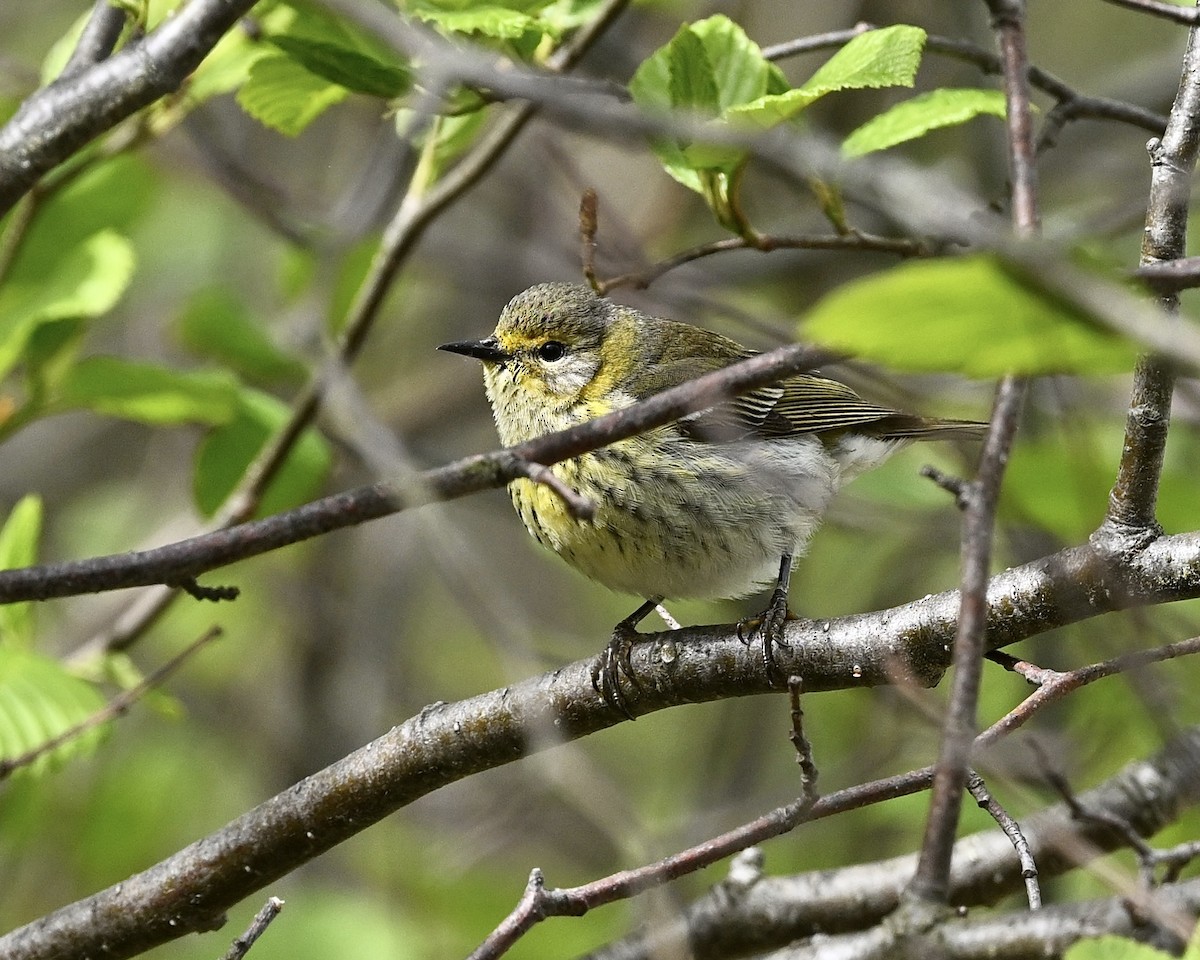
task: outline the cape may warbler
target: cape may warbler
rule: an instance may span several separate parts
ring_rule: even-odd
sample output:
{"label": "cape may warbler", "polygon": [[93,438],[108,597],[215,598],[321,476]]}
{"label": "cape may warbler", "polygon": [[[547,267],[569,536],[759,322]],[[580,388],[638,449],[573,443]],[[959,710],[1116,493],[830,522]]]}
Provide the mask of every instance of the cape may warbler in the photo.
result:
{"label": "cape may warbler", "polygon": [[[762,631],[764,664],[772,672],[772,644],[781,640],[792,558],[801,553],[838,488],[912,439],[977,435],[984,425],[966,421],[923,418],[871,403],[837,381],[806,373],[754,391],[693,415],[551,467],[559,480],[595,504],[594,516],[580,519],[551,487],[522,477],[509,485],[514,506],[531,535],[584,574],[610,588],[648,599],[616,628],[609,646],[593,667],[593,681],[607,702],[628,715],[620,671],[637,687],[628,656],[635,625],[665,598],[737,598],[774,582],[772,601],[754,628]],[[502,443],[512,445],[595,418],[754,354],[736,341],[688,324],[653,317],[598,297],[586,286],[549,282],[532,287],[510,300],[490,337],[441,345],[440,349],[482,360],[486,388]]]}

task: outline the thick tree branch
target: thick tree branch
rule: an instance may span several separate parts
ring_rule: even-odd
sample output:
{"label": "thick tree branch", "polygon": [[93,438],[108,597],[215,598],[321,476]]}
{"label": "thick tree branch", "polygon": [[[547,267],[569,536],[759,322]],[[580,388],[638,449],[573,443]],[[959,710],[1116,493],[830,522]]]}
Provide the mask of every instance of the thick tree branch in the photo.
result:
{"label": "thick tree branch", "polygon": [[30,96],[0,131],[0,217],[9,211],[15,202],[45,174],[79,150],[85,144],[165,94],[175,91],[237,20],[253,6],[254,0],[195,0],[182,7],[140,42],[130,45],[109,58],[56,81]]}
{"label": "thick tree branch", "polygon": [[[0,954],[8,960],[94,955],[104,944],[105,956],[117,960],[192,931],[218,927],[228,907],[414,800],[452,782],[609,727],[623,720],[592,688],[590,660],[585,660],[455,704],[434,704],[380,738],[255,808],[216,832],[141,873],[0,938]],[[988,592],[987,646],[996,648],[1059,626],[1126,606],[1200,596],[1200,534],[1161,538],[1138,552],[1108,558],[1086,545],[994,576]],[[806,692],[901,682],[935,684],[946,666],[946,650],[955,632],[960,595],[953,590],[882,612],[823,621],[790,621],[785,626],[786,645],[776,650],[776,663],[785,674],[803,676]],[[649,635],[635,645],[632,657],[642,689],[629,692],[626,704],[637,714],[725,697],[779,692],[764,674],[760,654],[741,643],[733,624]],[[861,790],[851,789],[804,806],[804,817],[816,818],[861,804]],[[932,771],[924,770],[872,788],[874,800],[901,795],[928,787]],[[743,839],[750,844],[777,835],[790,826],[785,809],[769,816]]]}

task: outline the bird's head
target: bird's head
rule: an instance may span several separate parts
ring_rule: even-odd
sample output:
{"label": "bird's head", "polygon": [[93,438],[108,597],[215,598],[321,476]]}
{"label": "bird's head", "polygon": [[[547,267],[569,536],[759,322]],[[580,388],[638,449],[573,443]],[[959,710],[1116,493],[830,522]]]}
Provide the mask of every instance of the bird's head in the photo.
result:
{"label": "bird's head", "polygon": [[584,286],[564,283],[549,283],[532,286],[512,299],[504,309],[493,333],[484,339],[442,344],[439,349],[476,358],[484,363],[487,391],[503,434],[505,421],[522,420],[521,434],[527,433],[526,422],[536,419],[548,430],[565,425],[546,422],[546,418],[595,402],[602,404],[612,387],[620,382],[634,357],[632,323],[613,305]]}

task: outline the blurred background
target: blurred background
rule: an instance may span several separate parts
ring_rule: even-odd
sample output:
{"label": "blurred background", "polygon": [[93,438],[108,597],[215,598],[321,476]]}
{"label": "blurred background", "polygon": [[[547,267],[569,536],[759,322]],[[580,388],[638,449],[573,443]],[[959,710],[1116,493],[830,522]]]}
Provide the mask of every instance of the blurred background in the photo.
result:
{"label": "blurred background", "polygon": [[[227,635],[113,727],[102,747],[48,775],[18,777],[0,789],[0,927],[8,929],[147,867],[438,700],[455,701],[595,653],[637,600],[608,594],[536,547],[499,491],[382,520],[236,565],[204,579],[242,588],[236,604],[178,603],[129,653],[148,672],[217,622]],[[534,865],[555,885],[575,885],[680,849],[786,803],[799,792],[785,697],[763,697],[674,709],[462,782],[423,799],[265,890],[290,905],[253,952],[257,958],[462,956],[515,904]],[[260,386],[286,403],[327,356],[330,322],[344,315],[412,162],[379,100],[351,96],[292,139],[265,128],[221,96],[107,172],[105,211],[135,243],[138,272],[120,305],[89,332],[85,350],[198,369],[211,362],[188,333],[187,317],[214,304],[247,313],[298,365]],[[497,445],[477,365],[433,350],[439,342],[487,334],[508,298],[536,281],[580,279],[578,205],[585,187],[599,195],[598,272],[612,277],[723,234],[699,199],[668,178],[644,143],[602,140],[535,119],[478,186],[433,223],[399,276],[359,361],[334,379],[320,423],[334,454],[322,491],[345,489],[403,469],[431,467]],[[36,422],[7,441],[0,472],[0,508],[33,491],[45,498],[44,560],[87,557],[173,541],[200,528],[192,475],[200,428],[161,429],[75,412]],[[842,494],[792,581],[792,608],[807,618],[878,609],[956,585],[959,517],[946,496],[917,475],[924,462],[967,474],[973,449],[913,447]],[[1101,518],[1120,449],[1128,379],[1046,379],[1035,383],[1006,487],[996,566],[1014,565],[1083,539]],[[882,253],[734,252],[670,271],[644,291],[616,290],[613,297],[655,313],[705,325],[762,348],[796,337],[796,320],[828,290],[897,262]],[[677,2],[635,4],[583,61],[581,72],[621,83],[685,21],[725,12],[762,46],[867,22],[913,24],[992,49],[982,2]],[[1068,125],[1040,164],[1046,234],[1088,238],[1088,253],[1117,264],[1136,265],[1149,173],[1145,130],[1088,120]],[[1079,90],[1166,112],[1177,84],[1184,29],[1100,4],[1030,4],[1031,59]],[[1155,749],[1172,727],[1197,719],[1193,666],[1183,662],[1087,688],[1038,718],[1033,733],[1080,790]],[[924,764],[937,752],[926,710],[944,691],[861,690],[808,697],[804,705],[825,792]],[[920,844],[926,798],[918,795],[808,827],[765,848],[770,873],[833,867],[911,851]],[[1189,604],[1092,621],[1024,644],[1018,654],[1061,669],[1194,634],[1198,608]],[[0,95],[9,110],[37,84],[42,61],[90,3],[0,5]],[[999,206],[1007,196],[1002,125],[986,117],[897,151]],[[651,896],[538,928],[513,951],[514,957],[571,956],[618,936],[650,911],[685,902],[723,876],[716,867]],[[874,398],[929,414],[987,418],[991,385],[939,377],[902,377],[851,363],[836,372]],[[41,604],[37,611],[38,649],[65,658],[115,621],[134,597],[125,592]],[[1199,525],[1194,389],[1183,386],[1164,481],[1162,520],[1169,532]],[[751,221],[768,233],[829,233],[813,195],[752,166],[746,190]],[[989,759],[993,789],[1017,815],[1052,802],[1019,740]],[[805,121],[838,138],[908,92],[873,91],[826,98]],[[163,946],[150,957],[215,957],[262,904],[256,896],[233,911],[223,931]],[[993,85],[972,66],[928,53],[916,88]],[[989,665],[980,719],[990,723],[1024,696],[1025,683]],[[755,601],[672,606],[684,623],[728,622],[758,609]],[[1081,874],[1047,885],[1051,897],[1104,893],[1101,883]],[[797,84],[829,56],[819,52],[780,63]],[[892,225],[851,206],[853,226],[887,234]],[[963,831],[987,826],[971,808]]]}

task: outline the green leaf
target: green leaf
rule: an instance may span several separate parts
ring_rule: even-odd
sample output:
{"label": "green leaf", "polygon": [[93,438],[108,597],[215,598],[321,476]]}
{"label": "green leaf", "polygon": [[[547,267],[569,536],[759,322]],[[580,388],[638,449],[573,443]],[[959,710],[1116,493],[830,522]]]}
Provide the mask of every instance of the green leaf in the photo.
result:
{"label": "green leaf", "polygon": [[115,357],[97,356],[82,360],[71,369],[51,404],[54,413],[69,409],[87,409],[97,413],[150,424],[199,423],[213,425],[228,423],[236,416],[238,390],[235,378],[223,371],[182,371],[147,363],[135,362]]}
{"label": "green leaf", "polygon": [[991,115],[1003,118],[1006,114],[1005,97],[1001,91],[981,89],[938,89],[906,101],[878,115],[852,132],[842,144],[842,153],[848,157],[855,157],[887,148],[922,136],[932,130],[962,124],[980,115]]}
{"label": "green leaf", "polygon": [[817,71],[807,82],[794,89],[771,92],[729,110],[729,117],[748,123],[759,129],[766,129],[791,118],[813,102],[830,93],[843,90],[913,85],[926,36],[925,31],[913,26],[898,25],[868,32],[851,40]]}
{"label": "green leaf", "polygon": [[[30,493],[14,505],[0,531],[0,569],[8,570],[31,566],[36,562],[42,526],[43,510],[41,498]],[[34,638],[33,603],[23,602],[0,606],[0,646],[13,643],[26,648],[32,645]]]}
{"label": "green leaf", "polygon": [[233,93],[247,81],[254,63],[262,57],[269,54],[270,48],[247,35],[244,29],[235,28],[224,35],[189,78],[184,91],[190,102],[199,103],[216,96]]}
{"label": "green leaf", "polygon": [[1114,935],[1107,935],[1092,939],[1079,940],[1064,953],[1064,960],[1168,960],[1171,955],[1142,943]]}
{"label": "green leaf", "polygon": [[[642,62],[630,83],[631,95],[640,106],[653,111],[685,110],[717,117],[729,114],[745,101],[760,97],[768,90],[786,83],[776,68],[762,57],[760,48],[749,39],[742,29],[726,17],[718,15],[681,28],[672,40]],[[652,146],[668,174],[688,188],[710,199],[712,177],[703,171],[718,171],[728,182],[745,163],[749,154],[739,148],[662,140]]]}
{"label": "green leaf", "polygon": [[860,34],[843,47],[798,89],[821,96],[831,92],[850,89],[879,88],[898,86],[912,87],[919,66],[926,37],[925,31],[917,27],[905,25],[896,25]]}
{"label": "green leaf", "polygon": [[519,40],[529,31],[540,32],[539,22],[536,18],[525,13],[496,5],[483,6],[470,9],[454,10],[438,9],[423,5],[413,10],[413,15],[421,20],[435,25],[444,31],[465,34],[476,34],[500,40]]}
{"label": "green leaf", "polygon": [[[241,392],[238,413],[232,421],[211,431],[197,450],[193,488],[198,507],[205,516],[211,516],[234,490],[265,443],[290,418],[291,410],[275,398],[257,391],[245,389]],[[261,516],[281,511],[311,499],[319,490],[331,466],[332,454],[326,441],[315,430],[306,431],[267,490],[257,514]]]}
{"label": "green leaf", "polygon": [[345,87],[314,74],[285,54],[262,56],[251,66],[248,79],[237,94],[237,102],[249,114],[263,124],[289,136],[296,136],[328,108],[345,99],[350,91]]}
{"label": "green leaf", "polygon": [[154,207],[159,181],[159,173],[136,154],[126,154],[89,165],[87,170],[55,192],[43,203],[24,238],[4,285],[25,284],[40,286],[54,281],[60,271],[63,258],[98,233],[105,231],[127,236],[140,219]]}
{"label": "green leaf", "polygon": [[802,335],[827,346],[903,369],[922,371],[952,371],[971,376],[993,377],[1011,373],[1035,374],[1062,373],[1099,374],[1130,370],[1137,354],[1130,342],[1092,322],[1084,313],[1041,290],[992,257],[976,256],[908,264],[840,288],[818,303],[803,322]]}
{"label": "green leaf", "polygon": [[738,121],[759,129],[767,129],[793,117],[803,109],[829,91],[818,92],[797,88],[778,94],[765,95],[747,103],[731,107],[727,113],[730,120]]}
{"label": "green leaf", "polygon": [[49,395],[62,380],[74,362],[78,348],[87,329],[87,322],[79,317],[55,321],[49,321],[39,324],[29,338],[23,356],[31,401],[39,402]]}
{"label": "green leaf", "polygon": [[669,97],[673,108],[698,113],[716,113],[719,109],[718,92],[713,70],[701,38],[684,26],[670,43]]}
{"label": "green leaf", "polygon": [[308,370],[303,363],[280,350],[254,319],[244,304],[221,286],[214,286],[200,292],[192,297],[179,320],[178,329],[184,344],[196,355],[218,361],[246,378],[266,382],[292,382],[302,379]]}
{"label": "green leaf", "polygon": [[672,103],[670,92],[671,84],[671,52],[669,43],[654,52],[641,63],[631,79],[628,87],[634,102],[644,109],[657,112],[665,112],[671,109]]}
{"label": "green leaf", "polygon": [[773,66],[763,57],[760,47],[749,38],[741,27],[723,15],[716,15],[691,25],[689,32],[701,41],[709,73],[715,85],[717,94],[717,109],[723,111],[732,106],[748,102],[765,94]]}
{"label": "green leaf", "polygon": [[724,16],[717,15],[681,28],[669,43],[658,49],[640,65],[629,85],[634,100],[642,107],[655,110],[687,109],[717,116],[734,106],[750,102],[766,94],[770,88],[786,82],[776,68],[764,59],[760,49],[739,26]]}
{"label": "green leaf", "polygon": [[[103,706],[103,699],[91,685],[69,674],[58,662],[26,650],[0,644],[0,758],[12,759],[42,745],[92,715]],[[29,767],[20,768],[16,774],[43,773],[59,766],[71,756],[92,752],[104,734],[104,728],[97,727],[49,752]]]}
{"label": "green leaf", "polygon": [[357,92],[386,99],[398,97],[409,90],[412,84],[411,72],[399,61],[386,62],[343,45],[284,35],[268,37],[270,42],[298,62],[310,72],[326,80]]}
{"label": "green leaf", "polygon": [[40,281],[25,281],[15,277],[0,290],[0,376],[6,374],[18,361],[37,326],[48,321],[96,317],[112,308],[126,289],[132,277],[135,260],[132,246],[126,237],[103,229],[60,258],[53,274]]}

